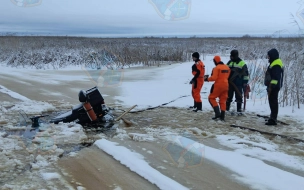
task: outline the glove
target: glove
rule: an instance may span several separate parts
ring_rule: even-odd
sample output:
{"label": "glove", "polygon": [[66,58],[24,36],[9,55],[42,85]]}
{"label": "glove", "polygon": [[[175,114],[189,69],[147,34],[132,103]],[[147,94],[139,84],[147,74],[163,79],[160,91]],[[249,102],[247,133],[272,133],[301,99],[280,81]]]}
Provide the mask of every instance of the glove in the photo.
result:
{"label": "glove", "polygon": [[271,86],[267,86],[266,90],[268,94],[269,94],[271,90],[270,87]]}
{"label": "glove", "polygon": [[194,79],[192,79],[189,84],[193,84],[195,82]]}
{"label": "glove", "polygon": [[273,84],[271,84],[267,87],[268,95],[272,92],[271,91],[277,88],[277,85]]}
{"label": "glove", "polygon": [[204,77],[204,81],[206,82],[210,82],[208,81],[209,75],[205,75]]}
{"label": "glove", "polygon": [[272,89],[276,89],[277,87],[277,85],[275,84],[270,84],[270,88]]}

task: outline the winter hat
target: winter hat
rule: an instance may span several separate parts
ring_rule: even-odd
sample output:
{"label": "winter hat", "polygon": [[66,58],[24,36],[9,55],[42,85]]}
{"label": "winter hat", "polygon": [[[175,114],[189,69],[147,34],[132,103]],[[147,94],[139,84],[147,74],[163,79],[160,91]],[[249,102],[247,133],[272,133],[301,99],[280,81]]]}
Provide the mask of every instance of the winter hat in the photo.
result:
{"label": "winter hat", "polygon": [[230,54],[230,56],[234,58],[238,58],[239,54],[238,50],[232,50]]}
{"label": "winter hat", "polygon": [[274,49],[269,50],[267,54],[269,57],[269,63],[272,63],[274,60],[279,59],[279,51],[278,53],[277,49],[273,48]]}
{"label": "winter hat", "polygon": [[198,52],[194,52],[192,55],[192,57],[199,59],[200,56]]}
{"label": "winter hat", "polygon": [[213,60],[214,60],[215,64],[217,64],[222,61],[221,60],[220,56],[216,55]]}

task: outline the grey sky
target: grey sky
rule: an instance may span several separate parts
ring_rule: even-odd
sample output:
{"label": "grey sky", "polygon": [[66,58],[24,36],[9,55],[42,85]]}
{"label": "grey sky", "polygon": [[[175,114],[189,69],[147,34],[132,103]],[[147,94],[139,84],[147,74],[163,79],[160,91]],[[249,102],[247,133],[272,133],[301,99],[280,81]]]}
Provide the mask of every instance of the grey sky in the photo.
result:
{"label": "grey sky", "polygon": [[[304,9],[304,0],[231,0],[189,0],[191,7],[188,17],[182,20],[174,21],[164,19],[160,13],[165,12],[152,4],[152,0],[42,0],[40,5],[32,7],[21,7],[14,4],[13,1],[27,1],[25,0],[1,0],[0,5],[0,32],[9,32],[60,35],[104,36],[137,36],[158,35],[162,36],[171,35],[209,35],[207,36],[219,35],[270,34],[280,30],[282,34],[297,34],[298,28],[292,24],[291,13],[295,15],[300,26],[304,28],[304,24],[301,19],[296,13]],[[167,5],[169,0],[159,1]],[[176,2],[182,1],[186,0],[176,0]]]}

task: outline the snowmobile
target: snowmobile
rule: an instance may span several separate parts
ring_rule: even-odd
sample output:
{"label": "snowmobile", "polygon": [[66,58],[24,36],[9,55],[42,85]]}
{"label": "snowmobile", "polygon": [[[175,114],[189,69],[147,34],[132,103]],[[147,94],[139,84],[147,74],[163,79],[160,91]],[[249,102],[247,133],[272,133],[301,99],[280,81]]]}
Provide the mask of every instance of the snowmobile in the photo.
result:
{"label": "snowmobile", "polygon": [[75,122],[82,125],[95,124],[97,124],[101,122],[108,122],[113,120],[113,117],[109,108],[107,107],[101,94],[97,87],[93,87],[93,88],[86,90],[87,91],[81,90],[78,95],[79,99],[81,103],[75,106],[69,111],[58,116],[54,118],[49,122],[57,124],[60,122],[66,123],[71,122]]}

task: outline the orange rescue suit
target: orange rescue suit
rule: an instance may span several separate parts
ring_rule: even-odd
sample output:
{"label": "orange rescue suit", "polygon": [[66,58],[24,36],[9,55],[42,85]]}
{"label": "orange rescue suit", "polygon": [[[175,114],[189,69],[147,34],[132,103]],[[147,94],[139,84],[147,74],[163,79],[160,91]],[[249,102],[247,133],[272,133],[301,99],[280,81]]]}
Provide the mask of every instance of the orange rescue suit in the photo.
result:
{"label": "orange rescue suit", "polygon": [[193,97],[195,102],[199,103],[202,102],[200,92],[204,83],[205,67],[204,63],[200,60],[198,60],[192,67],[192,73],[194,76],[195,77],[191,80],[195,81],[192,84],[192,97]]}
{"label": "orange rescue suit", "polygon": [[230,72],[230,68],[228,66],[221,62],[220,61],[214,69],[213,67],[212,75],[206,80],[210,81],[214,81],[216,82],[212,85],[209,97],[208,97],[210,104],[214,107],[218,106],[218,103],[216,102],[216,98],[219,98],[219,102],[221,111],[226,111],[226,103],[228,96],[228,89],[229,87],[228,80]]}

